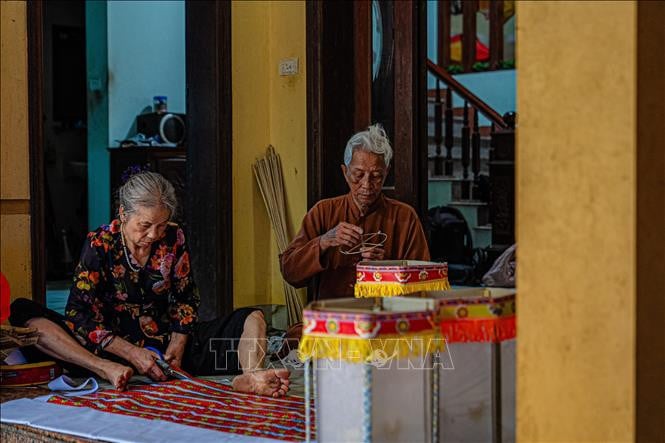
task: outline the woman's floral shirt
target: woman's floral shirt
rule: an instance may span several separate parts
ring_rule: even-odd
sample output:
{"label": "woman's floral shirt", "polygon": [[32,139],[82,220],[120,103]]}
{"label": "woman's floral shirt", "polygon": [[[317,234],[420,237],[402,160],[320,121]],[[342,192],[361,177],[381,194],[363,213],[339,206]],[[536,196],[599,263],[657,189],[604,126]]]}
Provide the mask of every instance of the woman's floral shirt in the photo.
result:
{"label": "woman's floral shirt", "polygon": [[169,224],[162,238],[152,244],[151,254],[145,266],[136,273],[129,268],[123,249],[119,221],[115,219],[111,224],[102,226],[87,236],[75,274],[65,312],[67,324],[84,346],[93,353],[99,354],[105,344],[114,336],[119,336],[138,346],[153,346],[164,351],[168,344],[171,332],[189,333],[196,321],[200,299],[191,274],[189,254],[183,232],[176,224]]}

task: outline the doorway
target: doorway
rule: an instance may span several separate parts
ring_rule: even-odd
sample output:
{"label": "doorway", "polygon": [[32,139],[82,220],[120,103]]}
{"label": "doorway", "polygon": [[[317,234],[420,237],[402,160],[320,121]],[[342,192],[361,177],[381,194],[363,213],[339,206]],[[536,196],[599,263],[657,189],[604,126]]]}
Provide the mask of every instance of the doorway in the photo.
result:
{"label": "doorway", "polygon": [[46,279],[46,305],[63,314],[76,259],[88,229],[87,176],[87,138],[85,6],[84,2],[62,1],[44,2],[43,39],[43,52],[44,86],[42,91],[43,113],[44,226]]}
{"label": "doorway", "polygon": [[[55,91],[49,91],[51,74],[47,59],[52,56],[48,40],[52,38],[50,13],[61,8],[74,8],[82,19],[76,31],[85,38],[85,14],[88,7],[101,7],[103,16],[118,19],[117,13],[122,4],[109,2],[51,2],[29,1],[27,5],[28,31],[29,136],[30,160],[32,287],[33,300],[45,305],[54,306],[46,291],[61,291],[63,308],[82,242],[87,231],[110,221],[112,196],[108,147],[112,146],[111,139],[125,139],[130,133],[134,119],[141,110],[130,104],[128,111],[120,115],[123,121],[115,121],[113,113],[118,107],[107,99],[106,110],[87,122],[64,112],[64,123],[56,125],[45,115],[52,110]],[[183,72],[183,96],[186,100],[188,138],[185,145],[187,159],[184,172],[187,202],[207,202],[203,204],[187,204],[183,217],[186,224],[194,277],[200,290],[201,300],[200,317],[205,320],[231,312],[233,308],[231,197],[231,127],[231,2],[200,2],[180,1],[181,11],[175,18],[182,21],[186,56],[178,68]],[[107,80],[120,88],[119,70],[104,66],[96,76],[86,75],[85,42],[83,38],[83,55],[76,57],[68,50],[56,60],[83,66],[82,79],[74,84],[82,90],[84,117],[92,101],[102,103]],[[76,133],[82,140],[87,157],[78,150],[69,160],[56,149],[60,142],[51,132],[57,128],[66,134]],[[131,7],[142,8],[150,18],[157,2],[130,2]],[[99,134],[106,127],[92,156],[87,135]],[[69,185],[69,179],[77,185],[76,193],[62,190],[55,191],[54,182],[59,186]],[[104,46],[88,56],[109,60],[108,49]],[[99,198],[93,208],[85,192],[90,186]],[[147,80],[150,87],[167,75],[157,75]],[[130,70],[128,76],[129,86],[135,86],[135,72]],[[126,26],[119,26],[117,32],[127,39]],[[162,52],[154,51],[159,58],[170,52],[165,48]],[[100,28],[95,30],[106,36],[113,33]],[[172,8],[175,2],[162,2]],[[53,149],[47,144],[54,139]],[[74,75],[67,79],[73,83]],[[56,176],[52,170],[62,172]]]}
{"label": "doorway", "polygon": [[[389,196],[410,204],[422,218],[425,214],[427,201],[426,184],[426,72],[426,6],[424,2],[373,1],[369,2],[307,2],[307,64],[308,154],[308,206],[310,207],[320,199],[340,195],[348,190],[339,170],[346,142],[353,133],[377,122],[384,126],[393,144],[394,161],[383,191]],[[341,33],[337,30],[347,28],[353,23],[353,31]]]}

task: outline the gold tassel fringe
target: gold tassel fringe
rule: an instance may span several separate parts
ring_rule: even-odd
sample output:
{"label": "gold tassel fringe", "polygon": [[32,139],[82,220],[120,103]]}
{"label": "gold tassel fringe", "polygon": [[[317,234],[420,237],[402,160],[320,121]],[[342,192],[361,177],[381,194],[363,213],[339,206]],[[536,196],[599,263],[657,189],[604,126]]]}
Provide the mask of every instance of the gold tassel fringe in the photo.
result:
{"label": "gold tassel fringe", "polygon": [[309,359],[322,359],[341,360],[353,363],[385,362],[391,359],[400,359],[412,356],[423,356],[437,351],[442,352],[444,348],[444,341],[438,331],[433,331],[407,336],[398,335],[372,339],[365,339],[353,337],[317,336],[303,335],[299,345],[298,356],[301,361]]}
{"label": "gold tassel fringe", "polygon": [[447,279],[442,279],[430,281],[407,284],[402,284],[395,282],[364,282],[356,283],[354,287],[354,294],[356,298],[381,297],[401,296],[423,291],[438,291],[449,290],[450,286]]}

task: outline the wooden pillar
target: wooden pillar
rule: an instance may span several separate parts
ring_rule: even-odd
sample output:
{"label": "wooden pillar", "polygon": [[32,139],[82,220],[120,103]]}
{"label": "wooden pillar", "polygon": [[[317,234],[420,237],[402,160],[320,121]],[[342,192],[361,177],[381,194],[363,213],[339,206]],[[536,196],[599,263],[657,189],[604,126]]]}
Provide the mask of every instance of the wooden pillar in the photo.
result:
{"label": "wooden pillar", "polygon": [[489,35],[490,57],[490,65],[492,69],[497,69],[500,63],[503,59],[503,49],[504,45],[503,30],[503,7],[504,9],[503,0],[494,0],[490,2],[490,16],[489,21],[490,31]]}
{"label": "wooden pillar", "polygon": [[32,286],[31,227],[32,219],[30,215],[31,201],[29,148],[28,61],[27,53],[28,45],[26,32],[28,24],[26,2],[0,2],[0,38],[2,49],[0,61],[1,79],[0,98],[2,111],[1,116],[0,147],[1,153],[0,172],[0,268],[10,284],[12,299],[19,297],[31,297],[34,290]]}
{"label": "wooden pillar", "polygon": [[370,1],[355,1],[354,4],[354,70],[355,98],[354,121],[355,131],[360,131],[366,128],[371,122],[371,115],[372,107],[371,103],[372,93],[372,6]]}
{"label": "wooden pillar", "polygon": [[450,63],[450,45],[451,9],[450,0],[440,0],[437,5],[437,38],[438,42],[437,53],[437,61],[438,65],[447,68]]}
{"label": "wooden pillar", "polygon": [[662,124],[665,119],[665,58],[662,53],[665,42],[665,2],[638,2],[637,7],[637,167],[637,237],[636,288],[637,292],[636,311],[636,441],[665,442],[665,422],[662,415],[665,410],[665,383],[662,370],[665,366],[665,335],[662,330],[665,317],[665,223],[665,134],[662,129]]}
{"label": "wooden pillar", "polygon": [[[649,6],[650,13],[637,15],[637,2],[548,2],[519,2],[517,14],[519,77],[517,97],[520,114],[517,143],[517,222],[519,310],[517,380],[517,441],[662,441],[663,380],[662,375],[663,347],[663,257],[665,222],[663,215],[663,134],[657,129],[663,122],[662,3]],[[552,64],[552,54],[561,52],[568,54]],[[607,60],[622,60],[609,70]],[[637,57],[644,41],[646,53]],[[652,26],[642,26],[645,19]]]}
{"label": "wooden pillar", "polygon": [[462,52],[462,64],[465,72],[471,71],[476,59],[476,47],[477,33],[476,24],[477,0],[466,0],[462,2],[463,18]]}

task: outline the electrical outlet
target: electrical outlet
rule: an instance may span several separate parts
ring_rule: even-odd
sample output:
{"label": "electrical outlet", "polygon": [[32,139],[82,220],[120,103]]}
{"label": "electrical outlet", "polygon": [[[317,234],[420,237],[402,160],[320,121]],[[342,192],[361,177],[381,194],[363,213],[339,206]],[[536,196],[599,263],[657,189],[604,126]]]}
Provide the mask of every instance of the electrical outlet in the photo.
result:
{"label": "electrical outlet", "polygon": [[279,72],[280,76],[290,76],[298,74],[298,58],[288,58],[280,60],[279,67]]}

